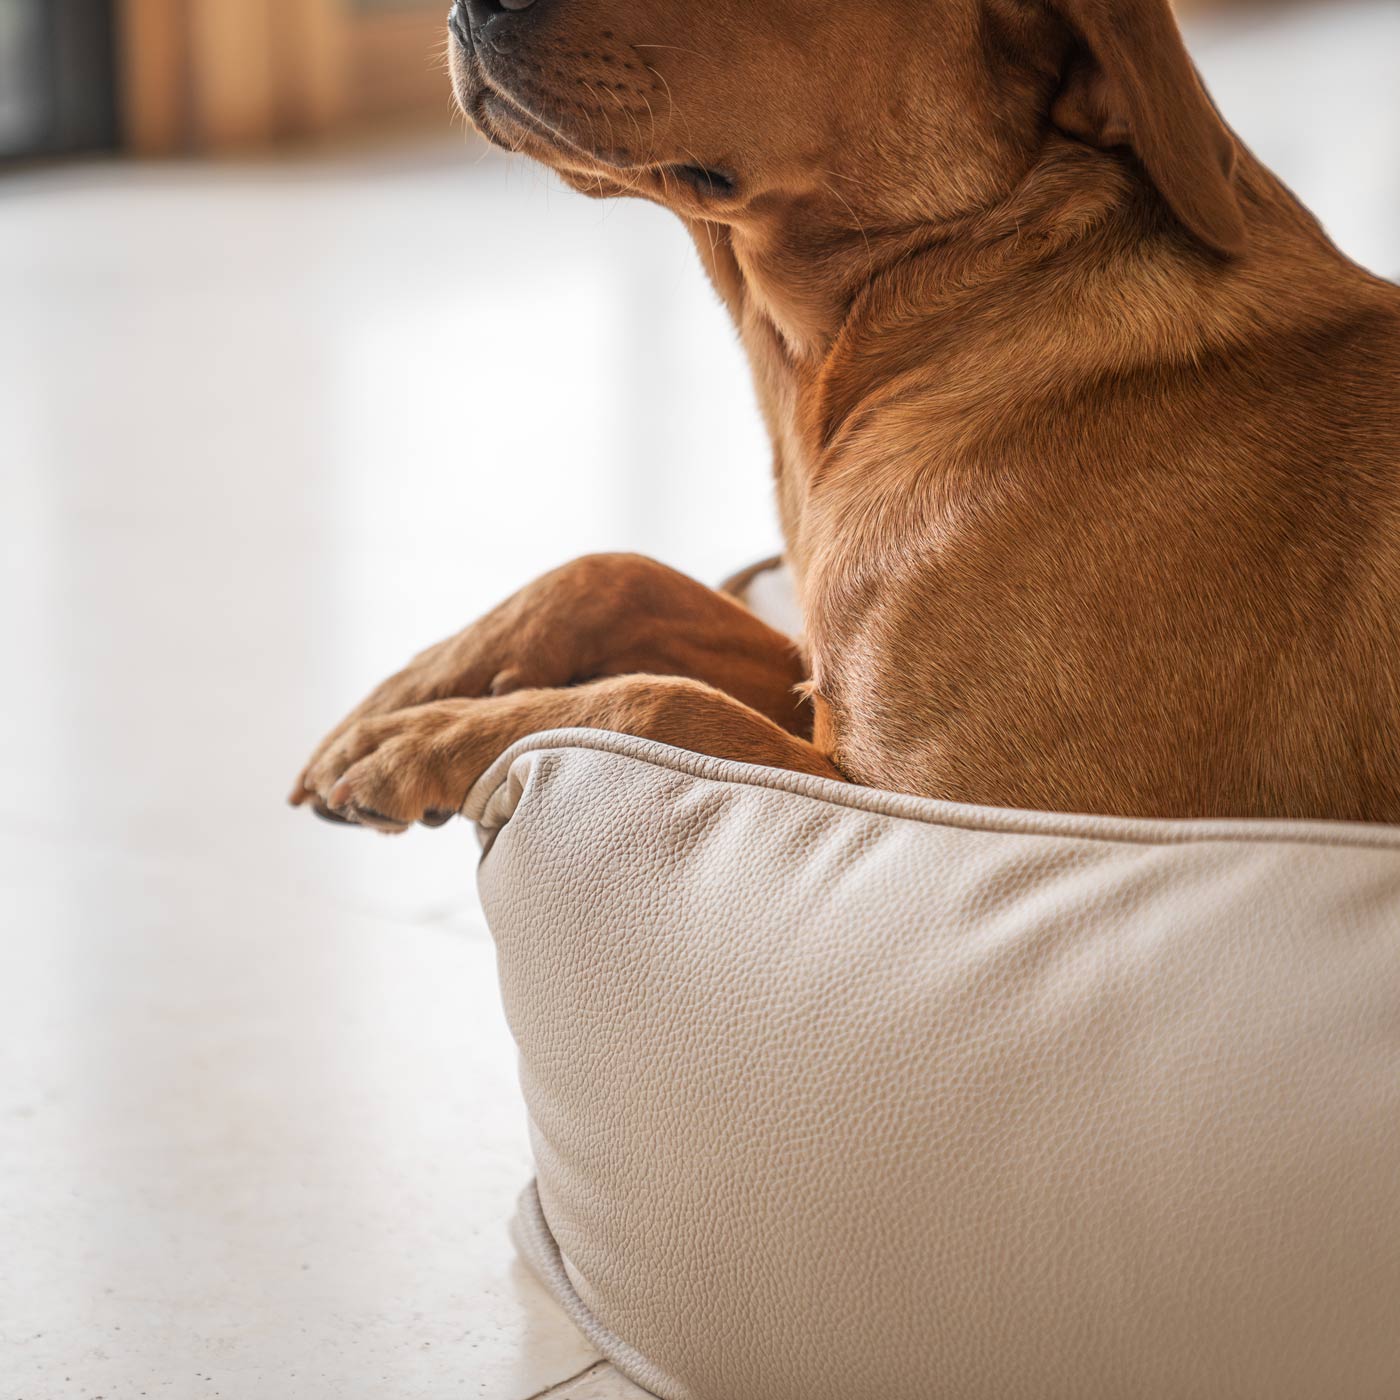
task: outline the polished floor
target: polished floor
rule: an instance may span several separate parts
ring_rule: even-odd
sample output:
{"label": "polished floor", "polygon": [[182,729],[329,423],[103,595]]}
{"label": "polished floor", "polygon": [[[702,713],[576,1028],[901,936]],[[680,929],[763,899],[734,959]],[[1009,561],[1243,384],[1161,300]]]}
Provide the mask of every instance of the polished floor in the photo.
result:
{"label": "polished floor", "polygon": [[497,1001],[492,948],[473,893],[474,837],[465,825],[393,840],[322,824],[282,803],[308,746],[376,679],[543,569],[586,549],[640,546],[711,577],[773,550],[764,445],[733,340],[679,230],[657,211],[569,200],[535,173],[478,160],[458,142],[221,169],[97,167],[17,176],[0,185],[0,459],[4,460],[0,840],[0,1397],[195,1395],[258,1397],[476,1396],[520,1400],[576,1375],[598,1359],[510,1257],[505,1222],[530,1170],[512,1048]]}
{"label": "polished floor", "polygon": [[[463,825],[393,840],[323,826],[281,802],[318,732],[381,675],[542,569],[591,548],[640,548],[709,578],[773,550],[765,449],[740,355],[679,230],[658,210],[586,203],[537,174],[446,142],[210,168],[101,165],[11,175],[0,182],[0,616],[5,655],[0,721],[0,1400],[205,1396],[258,1400],[423,1396],[603,1400],[625,1391],[511,1258],[505,1222],[530,1169],[511,1044],[496,997],[492,948],[472,891],[473,838]],[[1280,25],[1228,25],[1199,35],[1201,57],[1226,110],[1364,262],[1400,273],[1400,6],[1338,3]]]}

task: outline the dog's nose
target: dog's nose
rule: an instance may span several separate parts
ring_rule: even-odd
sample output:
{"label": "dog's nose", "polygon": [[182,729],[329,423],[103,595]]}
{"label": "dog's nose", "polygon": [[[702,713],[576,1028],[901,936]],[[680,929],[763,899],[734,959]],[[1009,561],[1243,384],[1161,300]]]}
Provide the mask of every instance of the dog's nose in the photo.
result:
{"label": "dog's nose", "polygon": [[465,6],[471,26],[479,29],[498,15],[527,10],[534,4],[536,0],[465,0]]}

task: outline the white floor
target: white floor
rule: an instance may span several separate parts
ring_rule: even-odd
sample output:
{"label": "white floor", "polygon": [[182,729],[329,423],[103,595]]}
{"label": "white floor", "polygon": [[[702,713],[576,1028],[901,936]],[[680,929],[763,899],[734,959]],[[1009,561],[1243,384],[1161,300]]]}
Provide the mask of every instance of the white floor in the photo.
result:
{"label": "white floor", "polygon": [[[323,826],[280,803],[316,735],[381,674],[542,569],[590,548],[639,547],[710,578],[773,549],[765,453],[738,352],[677,227],[649,207],[593,205],[555,189],[542,175],[445,145],[220,168],[96,166],[0,180],[0,773],[0,1400],[203,1396],[263,1400],[412,1396],[522,1400],[579,1376],[561,1395],[598,1400],[620,1386],[511,1259],[504,1224],[530,1166],[488,937],[472,892],[473,841],[465,826],[393,840]],[[1202,33],[1202,58],[1226,110],[1364,261],[1400,273],[1400,86],[1364,77],[1395,58],[1400,5],[1329,6],[1330,22]],[[1285,74],[1306,67],[1312,96],[1299,98]]]}
{"label": "white floor", "polygon": [[748,402],[746,374],[680,233],[660,212],[571,201],[533,173],[476,159],[456,141],[436,148],[213,170],[96,168],[16,177],[0,185],[0,433],[4,664],[0,808],[0,1398],[155,1394],[255,1397],[458,1395],[517,1400],[575,1375],[597,1359],[510,1258],[504,1223],[530,1171],[510,1041],[497,1004],[492,950],[473,893],[474,840],[465,825],[394,841],[325,826],[281,803],[307,747],[371,682],[544,568],[586,549],[640,545],[711,577],[772,549],[764,444]]}

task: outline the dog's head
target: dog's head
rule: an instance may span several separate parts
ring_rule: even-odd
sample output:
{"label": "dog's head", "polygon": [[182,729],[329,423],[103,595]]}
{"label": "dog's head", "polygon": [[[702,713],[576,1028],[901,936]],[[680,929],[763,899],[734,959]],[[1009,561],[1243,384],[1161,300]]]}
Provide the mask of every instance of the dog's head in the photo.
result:
{"label": "dog's head", "polygon": [[1033,167],[1050,131],[1096,146],[1130,149],[1168,207],[1201,242],[1223,254],[1240,250],[1244,229],[1233,186],[1235,145],[1191,67],[1167,0],[866,0],[860,6],[814,0],[458,0],[450,17],[454,85],[464,110],[490,140],[551,165],[576,187],[601,194],[635,193],[657,200],[694,219],[743,227],[749,221],[790,217],[822,230],[902,229],[976,213],[1004,199]]}

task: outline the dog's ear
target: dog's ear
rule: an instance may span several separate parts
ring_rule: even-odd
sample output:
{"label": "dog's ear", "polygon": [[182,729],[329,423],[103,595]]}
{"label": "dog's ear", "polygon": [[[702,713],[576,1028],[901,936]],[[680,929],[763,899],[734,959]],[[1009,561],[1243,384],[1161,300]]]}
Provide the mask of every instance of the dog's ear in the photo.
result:
{"label": "dog's ear", "polygon": [[1245,250],[1245,226],[1235,188],[1236,141],[1212,103],[1188,54],[1168,0],[1049,0],[1073,34],[1062,85],[1051,110],[1052,121],[1065,133],[1100,147],[1130,146],[1174,214],[1199,240],[1223,256],[1237,256]]}

